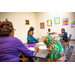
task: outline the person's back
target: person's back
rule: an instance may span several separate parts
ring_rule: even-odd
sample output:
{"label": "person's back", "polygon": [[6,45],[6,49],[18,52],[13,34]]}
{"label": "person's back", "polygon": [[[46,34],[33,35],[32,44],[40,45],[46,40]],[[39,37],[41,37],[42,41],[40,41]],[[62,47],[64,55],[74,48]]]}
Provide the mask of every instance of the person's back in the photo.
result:
{"label": "person's back", "polygon": [[19,61],[19,53],[17,49],[16,42],[16,38],[15,37],[11,37],[5,36],[7,37],[0,37],[0,61],[7,61],[5,62],[12,61]]}
{"label": "person's back", "polygon": [[15,28],[14,30],[12,23],[8,21],[3,21],[0,25],[0,62],[18,62],[19,61],[19,57],[20,51],[23,55],[31,57],[35,56],[36,51],[37,53],[38,47],[35,47],[34,51],[29,50],[25,45],[25,44],[22,43],[18,38],[14,37],[14,32]]}
{"label": "person's back", "polygon": [[66,42],[68,42],[68,39],[67,34],[68,33],[64,32],[63,40]]}
{"label": "person's back", "polygon": [[66,33],[64,28],[62,28],[61,31],[62,34],[57,34],[61,37],[60,41],[61,43],[64,42],[68,42],[68,38],[67,33]]}

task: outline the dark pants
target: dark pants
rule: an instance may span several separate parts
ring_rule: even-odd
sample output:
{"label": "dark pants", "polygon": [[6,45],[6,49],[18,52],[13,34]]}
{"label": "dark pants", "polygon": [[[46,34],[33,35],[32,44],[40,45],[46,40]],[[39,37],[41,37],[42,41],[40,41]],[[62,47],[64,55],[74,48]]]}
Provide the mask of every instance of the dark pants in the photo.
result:
{"label": "dark pants", "polygon": [[60,40],[61,44],[63,42],[65,42],[61,36]]}

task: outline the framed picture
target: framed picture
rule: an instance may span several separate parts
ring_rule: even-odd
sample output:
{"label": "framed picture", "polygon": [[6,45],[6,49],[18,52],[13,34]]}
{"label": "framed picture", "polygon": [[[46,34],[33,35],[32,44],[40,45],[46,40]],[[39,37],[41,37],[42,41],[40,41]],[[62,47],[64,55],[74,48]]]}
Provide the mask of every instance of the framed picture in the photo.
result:
{"label": "framed picture", "polygon": [[75,21],[71,21],[71,28],[75,28]]}
{"label": "framed picture", "polygon": [[46,23],[42,22],[40,24],[40,29],[45,29],[45,24]]}
{"label": "framed picture", "polygon": [[30,25],[30,23],[28,19],[25,19],[25,25]]}
{"label": "framed picture", "polygon": [[63,24],[64,26],[68,25],[68,23],[69,19],[67,18],[63,18]]}
{"label": "framed picture", "polygon": [[59,17],[55,17],[54,20],[54,24],[60,24],[60,18]]}
{"label": "framed picture", "polygon": [[47,25],[48,27],[52,26],[52,20],[47,20]]}

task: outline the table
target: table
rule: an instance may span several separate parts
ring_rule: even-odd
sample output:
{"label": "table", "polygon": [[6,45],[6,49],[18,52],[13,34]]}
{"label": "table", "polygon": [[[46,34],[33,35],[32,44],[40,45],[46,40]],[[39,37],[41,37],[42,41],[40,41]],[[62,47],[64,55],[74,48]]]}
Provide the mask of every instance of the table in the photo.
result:
{"label": "table", "polygon": [[59,36],[55,34],[53,34],[49,36],[55,37],[55,39],[60,40],[60,36]]}
{"label": "table", "polygon": [[[49,50],[47,49],[41,49],[40,47],[42,43],[42,48],[44,45],[45,47],[45,43],[43,46],[43,43],[40,42],[41,44],[38,45],[40,49],[39,50],[34,57],[37,58],[42,59],[40,60],[45,59],[45,61],[48,56]],[[31,47],[29,49],[34,51],[34,49],[35,48]]]}

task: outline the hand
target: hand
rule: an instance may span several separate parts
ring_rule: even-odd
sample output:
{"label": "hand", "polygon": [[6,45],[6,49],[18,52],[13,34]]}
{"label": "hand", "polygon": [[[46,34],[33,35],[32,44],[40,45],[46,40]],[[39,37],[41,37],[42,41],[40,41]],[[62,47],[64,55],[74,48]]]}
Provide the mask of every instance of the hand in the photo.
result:
{"label": "hand", "polygon": [[36,45],[34,48],[35,53],[37,53],[39,49],[38,45],[37,47]]}
{"label": "hand", "polygon": [[61,35],[59,34],[58,34],[59,36]]}

